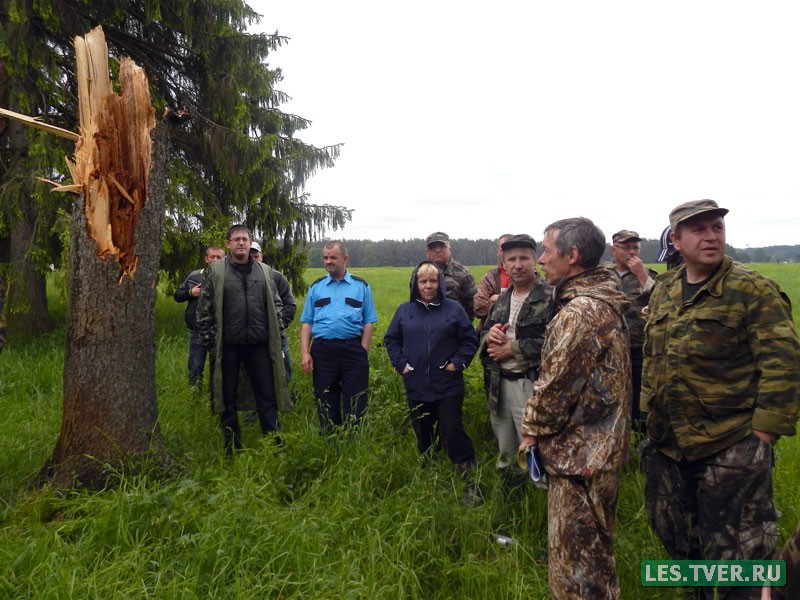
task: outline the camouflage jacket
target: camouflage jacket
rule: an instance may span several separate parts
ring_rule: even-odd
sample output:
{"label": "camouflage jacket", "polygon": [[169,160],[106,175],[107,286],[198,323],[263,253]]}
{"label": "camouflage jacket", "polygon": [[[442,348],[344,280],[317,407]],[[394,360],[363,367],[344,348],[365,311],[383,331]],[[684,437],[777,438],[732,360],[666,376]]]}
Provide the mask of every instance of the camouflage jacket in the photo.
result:
{"label": "camouflage jacket", "polygon": [[607,268],[617,277],[620,288],[631,304],[625,314],[631,342],[631,348],[641,348],[644,343],[644,330],[645,320],[640,311],[647,305],[649,298],[649,293],[653,286],[658,275],[657,271],[647,268],[646,270],[650,278],[646,285],[642,286],[634,273],[628,271],[620,275],[613,264]]}
{"label": "camouflage jacket", "polygon": [[[545,330],[550,311],[552,288],[537,278],[536,282],[520,308],[515,327],[516,338],[512,343],[513,356],[527,373],[530,379],[537,379],[540,365],[540,357],[545,334]],[[491,310],[481,333],[481,341],[479,353],[484,369],[489,373],[489,386],[487,392],[488,407],[491,413],[496,414],[501,400],[500,391],[501,365],[489,357],[486,350],[486,337],[490,328],[497,323],[509,323],[511,298],[513,285],[498,299]]]}
{"label": "camouflage jacket", "polygon": [[451,258],[446,265],[443,273],[446,286],[446,297],[456,301],[461,304],[471,321],[474,317],[474,312],[473,299],[477,292],[476,285],[473,275],[466,267]]}
{"label": "camouflage jacket", "polygon": [[527,402],[522,423],[522,433],[537,437],[544,467],[551,475],[589,477],[600,471],[612,471],[618,469],[627,457],[630,429],[631,372],[629,338],[623,315],[630,304],[618,287],[615,277],[605,268],[599,267],[562,281],[554,290],[553,310],[555,314],[547,327],[542,354],[540,377],[534,383],[534,396]]}
{"label": "camouflage jacket", "polygon": [[481,320],[476,328],[479,333],[484,325],[491,309],[494,303],[490,298],[496,294],[499,295],[503,290],[501,282],[503,278],[507,283],[506,288],[511,284],[504,269],[501,265],[486,272],[478,283],[476,294],[473,299],[474,316]]}
{"label": "camouflage jacket", "polygon": [[747,437],[753,429],[777,435],[793,435],[795,431],[800,383],[800,342],[792,320],[790,303],[777,284],[725,256],[719,269],[691,300],[683,302],[683,266],[664,275],[652,292],[645,341],[641,406],[649,413],[647,427],[649,437],[663,453],[675,459],[696,460],[718,452]]}

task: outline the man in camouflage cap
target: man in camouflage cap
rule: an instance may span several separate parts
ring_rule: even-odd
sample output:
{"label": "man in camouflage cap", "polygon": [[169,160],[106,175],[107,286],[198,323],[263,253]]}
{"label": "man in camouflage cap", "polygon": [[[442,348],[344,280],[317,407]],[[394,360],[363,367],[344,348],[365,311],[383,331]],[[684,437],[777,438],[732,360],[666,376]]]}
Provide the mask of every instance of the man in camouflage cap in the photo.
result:
{"label": "man in camouflage cap", "polygon": [[453,259],[451,249],[449,236],[443,232],[435,232],[426,237],[426,253],[427,259],[435,264],[444,275],[446,290],[446,297],[460,303],[471,321],[474,317],[474,305],[473,300],[477,290],[474,277],[467,268]]}
{"label": "man in camouflage cap", "polygon": [[[779,436],[795,434],[800,384],[800,343],[792,320],[790,302],[776,283],[725,256],[725,215],[728,211],[710,199],[684,203],[669,213],[673,244],[683,257],[684,265],[667,273],[652,292],[646,331],[641,409],[648,412],[647,431],[650,442],[642,447],[642,467],[646,474],[645,504],[651,523],[673,559],[740,560],[771,558],[778,539],[772,489],[773,445]],[[760,598],[760,588],[738,587],[714,589],[703,588],[706,598]]]}
{"label": "man in camouflage cap", "polygon": [[541,353],[541,369],[523,415],[521,452],[537,444],[548,479],[548,578],[551,596],[560,599],[619,599],[620,591],[613,550],[615,531],[615,512],[619,483],[619,470],[627,457],[630,432],[630,363],[629,338],[623,317],[629,303],[619,288],[615,276],[599,264],[606,247],[605,235],[587,218],[572,218],[555,222],[546,228],[539,261],[548,283],[555,286],[552,308],[554,315],[547,328]]}
{"label": "man in camouflage cap", "polygon": [[637,232],[630,230],[622,230],[612,235],[612,244],[610,249],[614,262],[608,269],[618,277],[620,288],[631,303],[625,315],[629,331],[632,369],[632,426],[637,431],[643,431],[644,426],[643,417],[639,410],[642,366],[643,361],[642,348],[644,341],[644,319],[641,311],[647,304],[649,294],[659,273],[645,266],[641,258],[641,238]]}

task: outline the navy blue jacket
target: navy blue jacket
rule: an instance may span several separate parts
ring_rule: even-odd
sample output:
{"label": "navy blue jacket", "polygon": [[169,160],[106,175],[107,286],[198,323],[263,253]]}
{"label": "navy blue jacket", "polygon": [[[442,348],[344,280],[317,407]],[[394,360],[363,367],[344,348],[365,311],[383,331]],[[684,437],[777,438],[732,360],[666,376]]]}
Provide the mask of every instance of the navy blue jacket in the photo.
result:
{"label": "navy blue jacket", "polygon": [[[400,305],[396,311],[384,337],[384,343],[393,367],[402,374],[407,364],[413,369],[403,377],[408,399],[419,402],[429,402],[455,396],[464,396],[463,372],[467,367],[475,354],[478,346],[477,336],[465,311],[459,303],[444,297],[445,285],[443,275],[439,272],[439,291],[438,298],[426,306],[420,299],[415,270],[411,287],[411,300]],[[457,371],[444,370],[448,363],[452,363]]]}

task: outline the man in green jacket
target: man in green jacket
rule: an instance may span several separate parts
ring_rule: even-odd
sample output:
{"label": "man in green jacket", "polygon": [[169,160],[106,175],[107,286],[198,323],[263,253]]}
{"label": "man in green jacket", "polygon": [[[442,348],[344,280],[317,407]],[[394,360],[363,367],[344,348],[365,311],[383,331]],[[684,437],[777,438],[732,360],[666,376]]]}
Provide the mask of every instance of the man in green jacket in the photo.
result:
{"label": "man in green jacket", "polygon": [[488,382],[487,397],[492,427],[498,443],[499,454],[497,464],[508,484],[514,484],[517,470],[516,456],[518,447],[522,440],[521,425],[526,402],[533,394],[533,382],[538,377],[552,291],[551,287],[542,281],[537,271],[536,241],[527,234],[511,235],[503,241],[502,250],[506,259],[504,264],[511,280],[508,290],[494,303],[481,334],[480,355]]}
{"label": "man in green jacket", "polygon": [[[644,352],[642,410],[648,412],[647,429],[649,443],[642,448],[642,467],[646,474],[645,506],[654,528],[673,559],[748,560],[771,558],[778,539],[772,484],[773,445],[780,436],[795,434],[800,384],[800,343],[792,320],[789,300],[776,283],[725,256],[725,215],[729,212],[710,199],[684,203],[669,213],[673,244],[684,260],[684,265],[666,274],[654,290],[650,300]],[[718,598],[760,598],[760,588],[736,587],[718,590]],[[713,588],[703,588],[707,598],[715,597]]]}
{"label": "man in green jacket", "polygon": [[220,415],[226,454],[231,455],[234,449],[242,448],[237,410],[245,408],[237,403],[239,371],[243,364],[250,381],[261,427],[264,434],[278,431],[278,411],[291,409],[285,377],[281,348],[281,327],[278,319],[280,301],[269,266],[253,259],[250,254],[252,236],[245,225],[233,225],[226,234],[226,243],[229,253],[224,259],[212,263],[207,269],[197,310],[197,328],[205,347],[211,350],[211,396],[213,413]]}

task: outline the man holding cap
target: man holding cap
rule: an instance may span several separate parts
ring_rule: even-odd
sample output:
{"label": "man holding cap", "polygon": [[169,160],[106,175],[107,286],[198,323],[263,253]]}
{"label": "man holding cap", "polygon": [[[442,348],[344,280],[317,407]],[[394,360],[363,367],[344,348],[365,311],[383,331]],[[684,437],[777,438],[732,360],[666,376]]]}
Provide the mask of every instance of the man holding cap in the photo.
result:
{"label": "man holding cap", "polygon": [[435,264],[444,275],[446,290],[446,297],[456,301],[461,304],[471,321],[474,317],[474,306],[473,300],[477,290],[475,281],[473,276],[467,268],[452,258],[449,236],[443,232],[435,232],[426,237],[426,253],[427,259]]}
{"label": "man holding cap", "polygon": [[[645,504],[651,523],[673,559],[736,560],[765,559],[771,557],[778,539],[772,484],[773,445],[779,436],[795,434],[800,384],[800,344],[792,319],[789,300],[776,283],[725,256],[725,210],[712,200],[684,202],[670,213],[671,238],[676,250],[681,253],[685,264],[665,274],[652,292],[646,331],[641,409],[648,411],[647,430],[649,441],[642,449],[641,465],[646,474]],[[717,590],[720,598],[760,598],[760,588],[737,587]],[[707,598],[714,596],[713,588],[702,588]]]}
{"label": "man holding cap", "polygon": [[488,380],[487,398],[492,426],[499,448],[497,468],[501,470],[508,484],[515,484],[516,452],[522,440],[520,433],[524,409],[528,399],[533,393],[532,382],[538,377],[541,349],[543,344],[552,289],[541,280],[536,269],[536,241],[527,234],[508,236],[501,245],[504,267],[510,278],[510,287],[497,300],[490,311],[481,334],[480,354]]}
{"label": "man holding cap", "polygon": [[644,420],[639,408],[640,400],[642,365],[643,361],[642,348],[644,341],[644,319],[641,312],[646,304],[658,273],[646,267],[641,258],[641,239],[637,232],[630,230],[620,230],[612,236],[611,253],[614,259],[614,264],[608,268],[617,276],[620,288],[631,303],[625,314],[630,336],[632,391],[632,408],[631,417],[634,430],[643,432]]}

